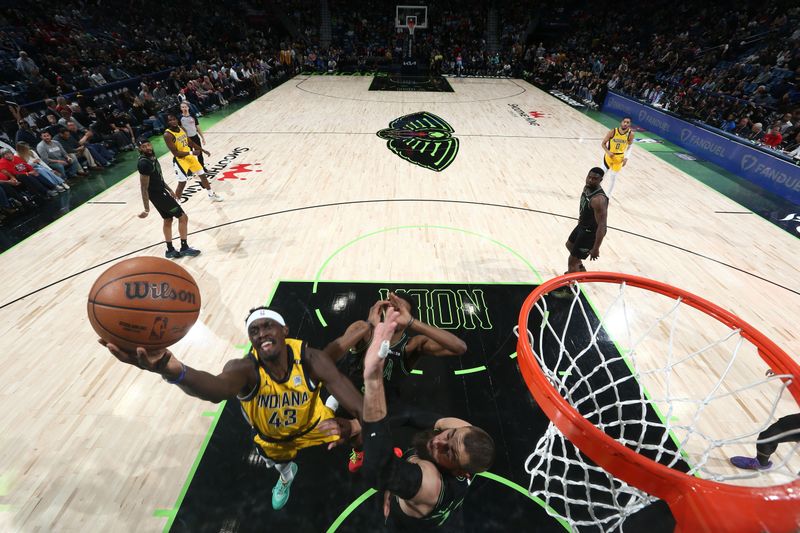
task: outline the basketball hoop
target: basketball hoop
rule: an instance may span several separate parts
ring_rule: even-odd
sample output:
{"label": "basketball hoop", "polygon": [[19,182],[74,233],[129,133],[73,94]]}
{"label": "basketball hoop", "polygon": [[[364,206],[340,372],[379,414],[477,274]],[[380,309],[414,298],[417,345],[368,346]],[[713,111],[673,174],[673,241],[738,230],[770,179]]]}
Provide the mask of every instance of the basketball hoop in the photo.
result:
{"label": "basketball hoop", "polygon": [[[741,412],[740,396],[756,391],[766,405],[762,429],[774,419],[777,407],[796,409],[800,399],[800,366],[767,337],[735,315],[706,300],[667,284],[627,274],[595,272],[570,274],[554,278],[537,287],[525,301],[520,312],[517,353],[520,369],[531,394],[553,424],[525,465],[533,479],[544,479],[545,491],[565,487],[559,501],[567,509],[576,502],[587,505],[592,518],[605,529],[620,528],[626,517],[651,503],[654,496],[665,501],[672,511],[678,532],[797,531],[800,526],[800,482],[787,467],[789,482],[781,484],[768,477],[769,486],[742,486],[723,482],[750,482],[757,474],[719,474],[727,447],[749,447],[753,456],[756,430],[743,429],[747,418],[743,413],[732,427],[711,419],[712,408]],[[564,480],[563,468],[580,468],[595,481],[599,473],[608,477],[610,488],[585,481],[587,496],[576,498],[573,485]],[[642,393],[638,411],[655,412],[659,420],[630,418],[622,413],[632,403],[620,394],[624,386]],[[618,515],[612,517],[592,499],[599,489],[607,491]],[[605,336],[607,327],[629,333],[630,349],[621,349],[616,340]],[[612,301],[601,316],[590,299],[609,294]],[[776,375],[763,379],[763,369],[754,368],[747,358],[761,359]],[[630,306],[629,301],[654,301],[665,313]],[[696,400],[669,389],[680,382],[703,398]],[[665,384],[666,396],[657,396],[646,389],[644,383]],[[646,432],[662,432],[657,447],[642,442]],[[584,318],[590,335],[575,335],[576,323]],[[712,423],[725,434],[722,439],[707,434],[706,427]],[[667,344],[642,339],[648,335],[668,337]],[[655,323],[646,328],[641,315],[656,315]],[[686,348],[683,336],[697,341],[699,349]],[[579,450],[556,457],[562,449],[574,446]],[[698,409],[693,417],[685,414],[686,404]],[[641,326],[645,335],[630,335],[631,330]],[[603,470],[577,457],[584,454]],[[699,452],[690,457],[687,451],[694,445]],[[659,366],[652,363],[660,355],[665,361]],[[678,469],[678,462],[688,466],[687,473]],[[713,332],[706,334],[705,324],[714,325]],[[620,378],[619,368],[627,369],[627,377]],[[727,353],[731,359],[718,358],[718,353]],[[574,520],[573,526],[591,524]],[[792,454],[781,465],[797,458]],[[686,438],[674,438],[679,430]],[[720,339],[709,343],[705,337]]]}
{"label": "basketball hoop", "polygon": [[416,24],[416,17],[414,16],[408,16],[406,19],[406,25],[409,31],[410,36],[413,37],[414,35]]}

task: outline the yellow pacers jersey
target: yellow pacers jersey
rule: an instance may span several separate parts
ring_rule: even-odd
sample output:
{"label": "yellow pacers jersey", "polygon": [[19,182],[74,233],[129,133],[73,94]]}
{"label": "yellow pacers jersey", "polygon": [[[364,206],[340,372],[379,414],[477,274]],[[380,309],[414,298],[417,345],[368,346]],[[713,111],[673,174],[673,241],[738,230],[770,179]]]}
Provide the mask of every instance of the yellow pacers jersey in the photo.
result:
{"label": "yellow pacers jersey", "polygon": [[239,398],[244,415],[257,432],[255,441],[263,447],[272,444],[292,441],[312,431],[322,419],[330,417],[318,394],[322,383],[312,383],[307,375],[303,364],[306,346],[301,340],[287,338],[286,342],[289,355],[290,372],[286,380],[279,382],[269,375],[264,366],[260,364],[255,348],[248,356],[256,362],[259,373],[259,384],[247,397]]}
{"label": "yellow pacers jersey", "polygon": [[185,151],[191,151],[189,147],[188,140],[188,136],[185,131],[180,127],[177,132],[172,130],[168,130],[173,136],[175,140],[175,145],[178,150],[182,152]]}
{"label": "yellow pacers jersey", "polygon": [[622,133],[619,128],[615,128],[614,133],[609,142],[609,149],[612,154],[619,155],[624,153],[628,148],[629,146],[629,139],[630,129],[627,133]]}

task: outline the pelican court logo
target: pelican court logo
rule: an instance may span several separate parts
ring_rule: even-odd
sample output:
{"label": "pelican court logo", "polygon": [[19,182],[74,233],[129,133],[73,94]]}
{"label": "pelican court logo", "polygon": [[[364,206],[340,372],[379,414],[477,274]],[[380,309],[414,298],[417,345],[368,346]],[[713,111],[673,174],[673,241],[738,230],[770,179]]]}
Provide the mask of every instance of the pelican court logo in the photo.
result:
{"label": "pelican court logo", "polygon": [[440,172],[446,169],[455,159],[459,149],[459,139],[453,136],[454,130],[445,120],[431,113],[422,111],[403,116],[391,121],[388,128],[378,131],[377,136],[387,141],[387,148],[401,158],[413,164],[433,171]]}

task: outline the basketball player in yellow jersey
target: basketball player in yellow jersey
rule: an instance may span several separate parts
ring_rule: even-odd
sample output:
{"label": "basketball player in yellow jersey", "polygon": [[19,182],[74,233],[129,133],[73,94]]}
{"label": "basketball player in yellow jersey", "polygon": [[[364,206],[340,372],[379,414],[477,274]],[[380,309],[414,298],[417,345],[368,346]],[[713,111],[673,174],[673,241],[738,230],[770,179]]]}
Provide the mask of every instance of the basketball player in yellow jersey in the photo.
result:
{"label": "basketball player in yellow jersey", "polygon": [[606,194],[610,200],[614,186],[616,173],[620,171],[628,162],[627,152],[634,142],[634,135],[631,129],[631,117],[624,117],[621,122],[620,126],[609,131],[604,138],[601,144],[605,152],[604,161],[604,165],[607,170],[605,175],[606,179],[609,184]]}
{"label": "basketball player in yellow jersey", "polygon": [[172,113],[167,116],[168,127],[164,134],[165,143],[174,157],[173,161],[178,183],[175,191],[176,197],[180,200],[183,191],[190,176],[199,176],[202,187],[207,190],[209,198],[213,201],[219,202],[223,199],[212,190],[204,169],[197,156],[203,153],[210,155],[208,151],[197,145],[180,126],[178,118]]}
{"label": "basketball player in yellow jersey", "polygon": [[[359,420],[363,409],[363,399],[350,381],[337,370],[329,355],[309,347],[301,340],[287,339],[288,329],[282,316],[273,310],[261,306],[250,311],[245,322],[252,348],[247,357],[228,361],[220,374],[216,375],[192,368],[179,361],[168,349],[148,352],[140,346],[135,353],[125,351],[105,341],[100,341],[119,360],[159,374],[169,383],[177,385],[187,394],[207,401],[218,402],[229,399],[238,399],[246,416],[256,435],[254,439],[261,456],[268,467],[275,467],[280,476],[272,491],[272,507],[280,510],[289,500],[290,487],[299,469],[293,460],[300,449],[349,438],[360,431]],[[338,423],[339,432],[334,436],[318,428],[320,422],[332,418],[334,413],[320,401],[320,388],[323,384],[357,420]]]}

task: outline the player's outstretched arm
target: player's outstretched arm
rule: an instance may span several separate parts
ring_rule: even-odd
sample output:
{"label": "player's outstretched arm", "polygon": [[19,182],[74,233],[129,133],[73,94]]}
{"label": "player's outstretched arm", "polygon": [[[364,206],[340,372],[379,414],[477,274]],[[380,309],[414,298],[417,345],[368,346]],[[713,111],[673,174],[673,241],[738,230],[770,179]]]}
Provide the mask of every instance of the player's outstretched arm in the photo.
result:
{"label": "player's outstretched arm", "polygon": [[372,331],[372,325],[366,321],[360,320],[351,324],[347,329],[343,335],[330,342],[323,350],[334,363],[338,362],[348,351],[363,342],[368,343],[371,337]]}
{"label": "player's outstretched arm", "polygon": [[361,420],[363,407],[363,397],[356,389],[350,380],[339,371],[326,353],[309,347],[306,351],[306,361],[309,365],[312,379],[324,382],[325,386],[347,411]]}
{"label": "player's outstretched arm", "polygon": [[449,332],[427,324],[420,320],[414,319],[411,313],[411,306],[409,302],[401,298],[394,293],[390,293],[389,301],[393,307],[399,311],[398,326],[416,334],[409,342],[406,351],[415,355],[448,356],[459,356],[464,354],[467,349],[466,342]]}
{"label": "player's outstretched arm", "polygon": [[216,403],[228,399],[233,399],[244,391],[252,390],[257,384],[258,377],[252,362],[245,359],[232,360],[227,363],[220,374],[216,375],[189,367],[178,360],[170,351],[165,349],[148,351],[141,347],[134,352],[124,350],[100,338],[99,342],[103,345],[120,361],[160,375],[170,383],[177,385],[188,395]]}

